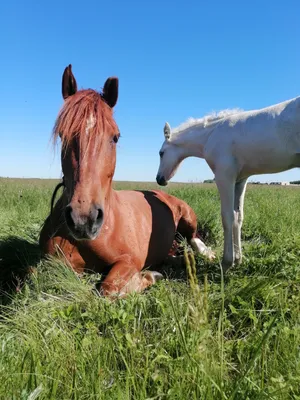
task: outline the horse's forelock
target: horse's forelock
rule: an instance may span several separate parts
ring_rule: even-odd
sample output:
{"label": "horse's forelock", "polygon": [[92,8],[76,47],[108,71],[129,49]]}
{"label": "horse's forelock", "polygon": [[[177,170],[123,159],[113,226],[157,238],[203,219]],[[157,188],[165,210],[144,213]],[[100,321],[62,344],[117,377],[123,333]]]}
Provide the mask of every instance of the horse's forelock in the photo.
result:
{"label": "horse's forelock", "polygon": [[[80,141],[83,137],[87,138],[87,145],[94,141],[97,135],[106,133],[108,126],[115,125],[111,109],[102,98],[100,94],[93,90],[89,89],[79,91],[74,95],[67,98],[56,120],[53,130],[54,144],[59,136],[60,136],[63,148],[67,148],[74,137],[78,137]],[[88,137],[86,136],[87,127],[89,128]],[[93,124],[91,124],[91,117],[93,120]]]}

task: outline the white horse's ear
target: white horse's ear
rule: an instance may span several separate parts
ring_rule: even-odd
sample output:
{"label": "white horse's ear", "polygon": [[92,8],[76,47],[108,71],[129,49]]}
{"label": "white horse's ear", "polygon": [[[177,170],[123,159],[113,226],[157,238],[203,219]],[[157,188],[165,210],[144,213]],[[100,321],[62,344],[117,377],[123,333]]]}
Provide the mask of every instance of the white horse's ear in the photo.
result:
{"label": "white horse's ear", "polygon": [[170,140],[171,136],[171,128],[168,122],[166,122],[164,128],[164,135],[166,140]]}

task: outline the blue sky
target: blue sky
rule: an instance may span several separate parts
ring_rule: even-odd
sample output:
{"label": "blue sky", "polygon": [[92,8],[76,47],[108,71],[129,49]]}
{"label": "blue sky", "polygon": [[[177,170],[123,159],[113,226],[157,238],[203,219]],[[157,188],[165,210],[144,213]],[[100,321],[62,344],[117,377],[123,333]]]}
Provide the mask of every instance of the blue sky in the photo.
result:
{"label": "blue sky", "polygon": [[[190,117],[198,118],[214,110],[236,107],[253,110],[298,96],[300,92],[300,1],[294,1],[193,1],[159,0],[149,1],[85,1],[53,0],[46,2],[11,0],[0,4],[1,91],[0,96],[0,176],[53,178],[61,176],[59,151],[55,156],[49,143],[52,127],[62,102],[61,93],[61,77],[65,66],[71,63],[80,88],[101,89],[107,77],[115,74],[120,80],[119,101],[114,111],[122,136],[118,146],[116,180],[154,180],[159,162],[158,152],[163,140],[163,127],[166,120],[174,127]],[[173,181],[197,181],[214,177],[204,160],[191,158],[184,161]],[[294,170],[280,174],[260,176],[261,181],[300,179],[299,170]]]}

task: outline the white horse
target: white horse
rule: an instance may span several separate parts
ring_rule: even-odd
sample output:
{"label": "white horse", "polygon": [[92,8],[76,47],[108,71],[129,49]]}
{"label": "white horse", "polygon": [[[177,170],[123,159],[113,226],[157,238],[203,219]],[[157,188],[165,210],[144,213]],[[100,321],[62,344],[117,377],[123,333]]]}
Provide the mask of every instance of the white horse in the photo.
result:
{"label": "white horse", "polygon": [[167,122],[164,127],[165,140],[160,151],[160,164],[156,180],[159,185],[166,185],[173,176],[182,160],[190,156],[204,158],[215,175],[215,179],[220,195],[222,220],[224,235],[223,269],[227,269],[235,263],[239,264],[242,260],[241,237],[241,229],[243,221],[243,209],[246,186],[248,177],[252,175],[268,173],[275,173],[291,169],[295,167],[300,167],[300,97],[262,109],[253,111],[245,111],[237,109],[224,111],[198,119],[191,119],[172,130]]}

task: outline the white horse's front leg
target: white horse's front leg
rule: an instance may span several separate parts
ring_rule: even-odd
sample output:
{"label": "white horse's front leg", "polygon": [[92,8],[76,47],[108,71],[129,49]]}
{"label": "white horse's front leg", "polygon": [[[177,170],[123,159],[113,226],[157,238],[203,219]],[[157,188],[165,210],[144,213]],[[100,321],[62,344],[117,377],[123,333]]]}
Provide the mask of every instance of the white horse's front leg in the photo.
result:
{"label": "white horse's front leg", "polygon": [[243,222],[244,210],[243,212],[244,204],[244,200],[246,189],[247,179],[240,181],[235,184],[234,214],[233,234],[234,248],[234,260],[236,264],[240,264],[242,261],[241,232]]}
{"label": "white horse's front leg", "polygon": [[235,179],[225,175],[222,173],[219,174],[215,173],[215,178],[218,189],[220,194],[221,206],[221,211],[222,221],[224,233],[224,248],[222,264],[224,272],[233,265],[234,258],[233,239],[233,233],[234,211],[234,197]]}

